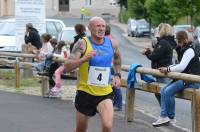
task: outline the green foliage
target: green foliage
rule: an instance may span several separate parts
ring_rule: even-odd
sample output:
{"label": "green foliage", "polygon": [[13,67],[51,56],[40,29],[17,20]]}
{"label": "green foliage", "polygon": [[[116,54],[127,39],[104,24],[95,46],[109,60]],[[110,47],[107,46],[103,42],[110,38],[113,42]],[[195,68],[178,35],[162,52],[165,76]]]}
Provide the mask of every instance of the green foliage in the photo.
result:
{"label": "green foliage", "polygon": [[124,10],[120,12],[119,15],[119,21],[122,23],[127,23],[127,22],[130,17],[128,11]]}
{"label": "green foliage", "polygon": [[122,4],[126,3],[127,5],[127,11],[122,11],[120,14],[120,19],[124,21],[122,22],[126,22],[127,21],[129,17],[138,19],[143,18],[144,18],[148,21],[150,21],[151,19],[152,25],[157,26],[158,24],[162,22],[166,22],[172,25],[176,24],[179,20],[185,17],[190,17],[191,21],[194,25],[200,25],[200,0],[120,0],[118,1]]}
{"label": "green foliage", "polygon": [[132,0],[133,2],[133,8],[132,6],[133,10],[134,14],[133,12],[134,18],[138,19],[145,18],[147,17],[146,7],[145,9],[144,5],[146,0]]}
{"label": "green foliage", "polygon": [[200,13],[196,13],[194,16],[193,21],[193,25],[196,26],[200,26]]}
{"label": "green foliage", "polygon": [[170,4],[170,0],[146,0],[145,4],[145,8],[146,8],[148,15],[149,13],[149,17],[151,20],[153,25],[157,25],[162,22],[166,22],[173,25],[174,24],[175,24],[178,19],[177,13],[176,10],[175,12],[176,8],[173,8]]}
{"label": "green foliage", "polygon": [[134,18],[134,0],[127,0],[128,8],[128,13],[131,18]]}
{"label": "green foliage", "polygon": [[196,25],[199,20],[198,15],[200,11],[200,1],[198,0],[170,0],[170,5],[175,8],[176,6],[176,10],[174,11],[178,12],[177,16],[183,17],[188,16],[190,17],[192,24]]}

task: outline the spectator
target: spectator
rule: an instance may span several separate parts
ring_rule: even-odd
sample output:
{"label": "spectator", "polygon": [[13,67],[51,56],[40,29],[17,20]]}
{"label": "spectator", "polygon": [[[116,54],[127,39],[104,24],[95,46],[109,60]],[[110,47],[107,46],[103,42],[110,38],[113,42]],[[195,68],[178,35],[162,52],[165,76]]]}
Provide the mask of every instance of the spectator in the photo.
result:
{"label": "spectator", "polygon": [[81,20],[85,19],[84,18],[85,12],[85,8],[83,6],[80,11],[81,15]]}
{"label": "spectator", "polygon": [[[62,65],[59,63],[55,62],[53,66],[52,64],[50,67],[49,76],[51,79],[54,73],[55,77],[55,82],[51,82],[51,84],[49,85],[55,84],[53,88],[51,89],[50,90],[50,97],[61,97],[64,91],[64,90],[61,85],[61,76],[64,72],[65,73],[64,65]],[[65,41],[60,41],[58,47],[58,49],[61,49],[61,57],[63,57],[66,61],[69,56],[71,54],[69,53],[69,49],[64,42]],[[52,81],[54,81],[53,78]],[[58,64],[55,64],[56,63]],[[57,67],[58,66],[60,67]]]}
{"label": "spectator", "polygon": [[78,40],[84,38],[82,37],[86,36],[86,32],[85,34],[86,30],[86,29],[84,25],[82,24],[76,24],[75,27],[75,31],[77,35],[75,36],[74,37],[74,41],[70,46],[70,54],[72,50],[74,45]]}
{"label": "spectator", "polygon": [[58,43],[56,38],[52,38],[51,40],[50,38],[51,47],[52,45],[53,49],[56,49],[57,43]]}
{"label": "spectator", "polygon": [[53,48],[50,43],[51,35],[50,35],[46,33],[44,33],[44,35],[43,33],[41,37],[42,39],[42,43],[43,41],[42,48],[39,50],[37,50],[38,55],[37,56],[37,60],[40,62],[38,63],[34,63],[33,66],[39,71],[43,71],[45,66],[45,60],[47,55],[52,53],[53,52]]}
{"label": "spectator", "polygon": [[[114,111],[121,111],[122,109],[122,93],[120,87],[112,87],[114,95],[113,101]],[[111,33],[111,29],[109,25],[107,23],[106,27],[105,36],[106,36],[110,39],[111,39],[113,43],[114,40],[116,44],[118,42],[112,37]],[[115,73],[113,67],[111,71],[112,75],[116,74]]]}
{"label": "spectator", "polygon": [[[199,58],[194,49],[191,43],[191,42],[188,41],[188,36],[186,32],[184,31],[179,31],[176,35],[178,44],[178,47],[177,51],[179,64],[173,65],[171,65],[167,67],[161,67],[159,68],[160,72],[167,74],[169,72],[178,72],[185,73],[189,74],[200,75],[200,69],[196,67],[200,67],[200,63]],[[189,88],[200,88],[200,83],[194,83],[188,82],[181,80],[173,80],[173,81],[161,89],[161,110],[160,115],[157,121],[151,124],[156,127],[168,124],[170,121],[170,123],[174,123],[176,122],[175,117],[175,94],[183,91],[184,89]]]}
{"label": "spectator", "polygon": [[[158,33],[156,36],[157,40],[157,44],[155,44],[153,50],[149,49],[151,48],[147,48],[143,50],[142,49],[142,54],[147,56],[146,57],[150,60],[151,60],[151,67],[154,69],[158,69],[156,68],[168,66],[172,64],[173,53],[173,49],[176,47],[176,43],[172,34],[173,34],[172,28],[169,24],[163,23],[161,23],[158,27]],[[168,78],[158,77],[155,76],[157,82],[162,83],[168,83],[170,80]],[[155,93],[155,95],[160,105],[160,98],[161,98],[159,93]]]}
{"label": "spectator", "polygon": [[22,52],[25,53],[32,53],[36,50],[39,50],[42,46],[41,39],[40,41],[40,36],[37,30],[37,29],[34,28],[32,24],[33,23],[27,23],[26,26],[26,30],[24,39],[25,43],[25,45],[22,45]]}

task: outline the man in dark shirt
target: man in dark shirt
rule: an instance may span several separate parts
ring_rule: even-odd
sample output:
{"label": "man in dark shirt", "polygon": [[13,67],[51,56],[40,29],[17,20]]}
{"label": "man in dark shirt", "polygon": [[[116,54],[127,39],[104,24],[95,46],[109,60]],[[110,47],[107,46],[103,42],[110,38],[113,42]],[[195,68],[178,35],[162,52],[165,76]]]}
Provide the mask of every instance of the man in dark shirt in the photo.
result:
{"label": "man in dark shirt", "polygon": [[22,46],[22,52],[29,53],[33,53],[35,49],[36,50],[39,50],[42,46],[41,39],[40,41],[40,36],[37,30],[33,27],[32,23],[28,23],[27,25],[26,23],[26,30],[24,39],[25,41],[25,45]]}
{"label": "man in dark shirt", "polygon": [[27,25],[26,23],[26,31],[25,38],[24,39],[26,44],[30,43],[33,45],[31,46],[35,46],[38,50],[39,49],[42,47],[41,39],[40,41],[40,36],[37,30],[33,27],[32,23],[28,23]]}

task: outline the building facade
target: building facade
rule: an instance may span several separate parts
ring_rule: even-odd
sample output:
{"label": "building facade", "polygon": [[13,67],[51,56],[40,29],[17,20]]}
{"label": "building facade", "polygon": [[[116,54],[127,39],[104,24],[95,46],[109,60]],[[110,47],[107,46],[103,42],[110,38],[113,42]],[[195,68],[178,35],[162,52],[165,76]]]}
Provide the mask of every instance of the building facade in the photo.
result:
{"label": "building facade", "polygon": [[[85,12],[87,16],[98,16],[102,14],[103,13],[108,13],[112,15],[117,16],[119,12],[119,7],[116,3],[115,0],[46,0],[46,16],[48,17],[56,15],[60,15],[65,14],[63,15],[71,14],[74,16],[80,16],[80,12],[81,8],[84,8],[86,10]],[[14,16],[15,14],[15,0],[0,0],[0,17],[3,16]]]}

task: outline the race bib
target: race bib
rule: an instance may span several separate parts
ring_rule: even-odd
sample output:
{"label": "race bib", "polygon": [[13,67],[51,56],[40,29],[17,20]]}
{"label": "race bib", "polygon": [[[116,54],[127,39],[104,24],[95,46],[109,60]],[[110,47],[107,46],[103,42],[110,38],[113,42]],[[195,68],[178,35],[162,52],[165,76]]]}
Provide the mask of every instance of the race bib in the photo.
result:
{"label": "race bib", "polygon": [[102,67],[90,66],[89,70],[88,81],[87,83],[90,85],[98,86],[103,87],[108,86],[109,79],[110,73],[110,67]]}

